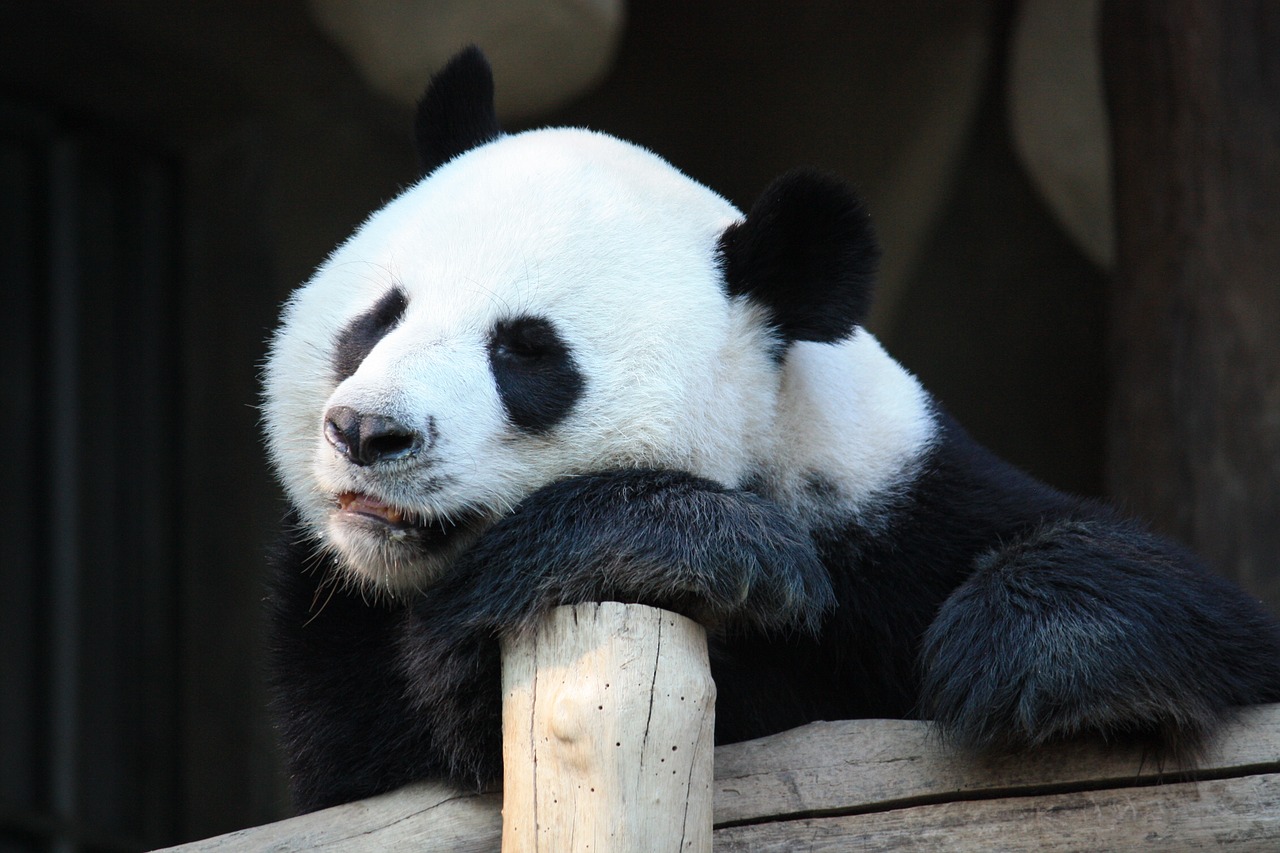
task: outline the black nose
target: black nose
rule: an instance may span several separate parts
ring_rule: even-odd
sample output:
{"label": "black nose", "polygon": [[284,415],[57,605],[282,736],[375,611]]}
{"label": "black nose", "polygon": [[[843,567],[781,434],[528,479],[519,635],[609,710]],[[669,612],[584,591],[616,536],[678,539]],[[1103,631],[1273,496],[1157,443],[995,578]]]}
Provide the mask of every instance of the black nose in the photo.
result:
{"label": "black nose", "polygon": [[402,459],[412,455],[420,450],[423,442],[421,433],[409,428],[392,418],[374,414],[363,414],[346,406],[336,406],[329,409],[325,417],[324,434],[328,442],[340,453],[356,465],[366,466],[381,462]]}

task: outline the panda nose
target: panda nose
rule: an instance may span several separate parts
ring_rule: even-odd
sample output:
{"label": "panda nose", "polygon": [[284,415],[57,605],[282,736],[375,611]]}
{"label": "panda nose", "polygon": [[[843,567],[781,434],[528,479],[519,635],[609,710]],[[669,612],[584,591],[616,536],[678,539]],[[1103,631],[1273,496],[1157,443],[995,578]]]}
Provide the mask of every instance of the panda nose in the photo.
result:
{"label": "panda nose", "polygon": [[422,445],[422,435],[392,418],[374,414],[365,414],[344,406],[334,406],[327,411],[324,423],[324,437],[334,449],[356,465],[363,466],[406,458],[418,452]]}

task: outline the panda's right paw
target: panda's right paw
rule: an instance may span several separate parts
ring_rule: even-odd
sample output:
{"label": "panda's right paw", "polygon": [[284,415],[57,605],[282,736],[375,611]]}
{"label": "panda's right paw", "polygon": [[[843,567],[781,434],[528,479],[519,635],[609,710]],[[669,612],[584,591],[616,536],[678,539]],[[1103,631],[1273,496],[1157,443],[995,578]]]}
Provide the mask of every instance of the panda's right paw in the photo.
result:
{"label": "panda's right paw", "polygon": [[813,631],[834,600],[828,576],[809,537],[770,502],[752,494],[731,490],[686,474],[667,471],[618,471],[568,478],[537,491],[489,531],[455,565],[444,593],[471,624],[483,624],[497,633],[521,629],[555,605],[607,600],[650,604],[683,613],[711,627],[731,625],[765,628],[796,627]]}
{"label": "panda's right paw", "polygon": [[980,558],[972,575],[946,600],[924,638],[923,714],[939,721],[954,741],[971,748],[1003,750],[1025,748],[1084,735],[1143,742],[1165,757],[1192,757],[1231,706],[1278,699],[1274,685],[1280,682],[1280,633],[1260,605],[1168,543],[1128,525],[1104,522],[1057,522]]}

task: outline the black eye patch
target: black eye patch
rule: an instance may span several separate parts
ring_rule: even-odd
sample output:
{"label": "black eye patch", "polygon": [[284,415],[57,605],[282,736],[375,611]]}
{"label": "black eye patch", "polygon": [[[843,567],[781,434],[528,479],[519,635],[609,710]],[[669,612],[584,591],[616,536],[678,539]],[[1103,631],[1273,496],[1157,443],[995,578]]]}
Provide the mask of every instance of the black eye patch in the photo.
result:
{"label": "black eye patch", "polygon": [[333,357],[333,365],[339,382],[354,374],[376,344],[400,322],[407,306],[407,296],[398,286],[385,293],[371,309],[350,321],[337,337]]}
{"label": "black eye patch", "polygon": [[491,332],[489,354],[492,371],[503,404],[512,423],[521,430],[532,433],[542,433],[551,429],[566,416],[582,392],[584,381],[572,357],[571,350],[550,321],[540,317],[522,316],[498,321]]}

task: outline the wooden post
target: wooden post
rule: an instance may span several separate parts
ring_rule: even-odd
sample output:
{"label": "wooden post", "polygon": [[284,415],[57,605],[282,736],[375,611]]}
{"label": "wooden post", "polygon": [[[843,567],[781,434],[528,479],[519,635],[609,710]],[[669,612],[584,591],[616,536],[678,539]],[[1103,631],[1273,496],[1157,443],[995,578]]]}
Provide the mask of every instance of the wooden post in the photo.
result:
{"label": "wooden post", "polygon": [[590,851],[594,853],[642,853],[711,850],[713,733],[715,688],[710,673],[704,629],[682,616],[649,607],[608,602],[557,608],[534,632],[503,644],[504,801],[502,850],[506,853]]}
{"label": "wooden post", "polygon": [[1237,579],[1280,611],[1280,324],[1280,5],[1270,0],[1106,0],[1100,31],[1115,159],[1118,266],[1112,301],[1111,335],[1114,376],[1111,400],[1109,488],[1128,508],[1196,548],[1215,568]]}

